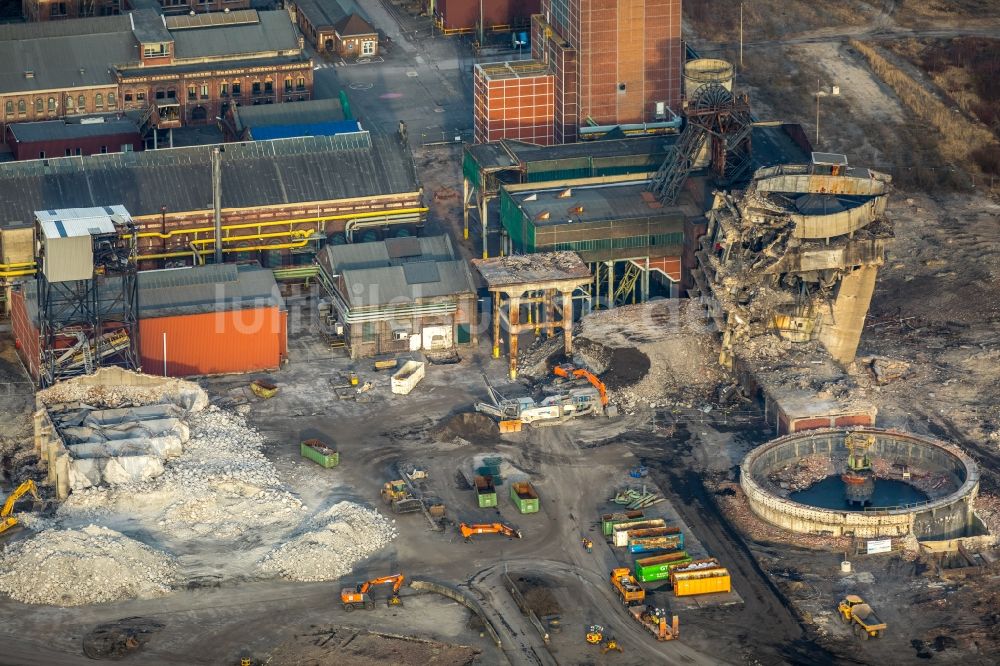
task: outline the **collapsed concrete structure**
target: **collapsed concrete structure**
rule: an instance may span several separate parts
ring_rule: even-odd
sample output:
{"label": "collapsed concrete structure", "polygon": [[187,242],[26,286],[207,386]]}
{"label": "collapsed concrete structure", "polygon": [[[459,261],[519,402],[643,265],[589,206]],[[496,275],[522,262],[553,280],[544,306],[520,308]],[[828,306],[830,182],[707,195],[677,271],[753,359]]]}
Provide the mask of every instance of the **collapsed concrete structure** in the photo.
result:
{"label": "collapsed concrete structure", "polygon": [[813,153],[811,164],[779,166],[759,169],[743,193],[716,193],[706,234],[701,241],[694,277],[697,287],[692,294],[699,297],[723,335],[722,364],[731,368],[742,349],[761,342],[757,338],[774,335],[793,342],[819,341],[834,360],[846,366],[854,359],[879,267],[884,263],[887,240],[892,237],[892,228],[885,215],[890,176],[867,169],[848,167],[845,155]]}
{"label": "collapsed concrete structure", "polygon": [[717,193],[697,258],[695,272],[696,292],[723,334],[722,364],[730,367],[741,346],[762,335],[775,334],[794,343],[819,340],[835,361],[848,365],[854,358],[880,266],[884,263],[886,242],[892,235],[892,226],[884,216],[891,177],[868,169],[847,167],[846,156],[815,153],[809,165],[788,165],[759,169],[743,193]]}
{"label": "collapsed concrete structure", "polygon": [[34,417],[36,453],[48,470],[48,481],[55,487],[58,499],[65,499],[71,491],[107,484],[122,484],[154,478],[164,472],[164,462],[180,455],[190,435],[186,417],[209,404],[205,392],[193,382],[139,374],[115,367],[101,368],[96,373],[67,380],[37,393],[37,410]]}

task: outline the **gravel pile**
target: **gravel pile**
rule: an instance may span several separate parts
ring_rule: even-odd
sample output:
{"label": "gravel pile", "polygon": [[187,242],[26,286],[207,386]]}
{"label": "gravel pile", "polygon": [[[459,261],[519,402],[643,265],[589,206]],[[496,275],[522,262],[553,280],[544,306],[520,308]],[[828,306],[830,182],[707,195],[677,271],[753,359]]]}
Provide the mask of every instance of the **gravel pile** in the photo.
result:
{"label": "gravel pile", "polygon": [[334,580],[348,574],[356,564],[386,546],[397,534],[394,525],[377,511],[349,502],[340,502],[326,511],[316,515],[308,523],[306,532],[269,552],[258,563],[259,570],[266,574],[276,574],[287,579],[306,582]]}
{"label": "gravel pile", "polygon": [[23,603],[74,606],[136,598],[150,598],[166,595],[176,579],[176,567],[170,557],[116,531],[92,525],[79,530],[45,530],[29,540],[18,542],[7,549],[0,558],[0,590]]}

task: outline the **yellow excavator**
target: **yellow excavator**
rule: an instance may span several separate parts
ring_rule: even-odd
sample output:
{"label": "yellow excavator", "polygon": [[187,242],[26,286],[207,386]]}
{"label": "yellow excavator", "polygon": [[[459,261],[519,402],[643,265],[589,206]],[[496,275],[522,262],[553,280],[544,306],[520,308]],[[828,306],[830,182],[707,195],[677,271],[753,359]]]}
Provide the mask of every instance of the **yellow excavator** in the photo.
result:
{"label": "yellow excavator", "polygon": [[472,536],[476,534],[500,534],[512,538],[521,538],[522,536],[520,531],[501,523],[477,524],[472,524],[460,523],[460,532],[466,541],[470,541]]}
{"label": "yellow excavator", "polygon": [[374,609],[375,603],[368,593],[373,586],[392,583],[392,591],[387,600],[387,606],[397,606],[403,604],[398,592],[405,580],[404,574],[394,574],[369,580],[358,584],[353,588],[342,588],[341,599],[344,610],[349,612],[357,608],[362,608],[370,610]]}
{"label": "yellow excavator", "polygon": [[42,501],[38,493],[36,485],[34,481],[29,479],[23,483],[9,495],[0,514],[0,534],[13,527],[19,523],[18,519],[13,515],[13,510],[16,502],[26,494],[30,493],[37,504]]}

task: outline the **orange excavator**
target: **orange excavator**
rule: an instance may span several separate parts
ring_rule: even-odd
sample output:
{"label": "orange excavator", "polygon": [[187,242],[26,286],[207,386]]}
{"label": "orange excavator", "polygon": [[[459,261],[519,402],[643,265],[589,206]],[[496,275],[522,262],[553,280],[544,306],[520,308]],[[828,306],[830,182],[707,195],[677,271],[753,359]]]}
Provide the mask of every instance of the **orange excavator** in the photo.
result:
{"label": "orange excavator", "polygon": [[377,578],[360,583],[354,588],[343,588],[341,594],[341,600],[345,611],[351,612],[356,608],[363,608],[369,610],[374,609],[375,603],[368,593],[371,587],[384,584],[392,584],[392,591],[387,600],[387,606],[394,606],[401,605],[402,601],[399,595],[399,591],[405,580],[404,574],[396,574]]}
{"label": "orange excavator", "polygon": [[470,524],[460,523],[460,532],[466,541],[470,541],[472,535],[479,534],[501,534],[513,538],[521,538],[522,536],[520,531],[501,523],[479,524]]}
{"label": "orange excavator", "polygon": [[585,379],[599,392],[602,406],[606,407],[608,404],[608,398],[605,384],[595,375],[586,369],[575,367],[569,364],[561,364],[553,367],[553,374],[557,376],[569,379],[576,378],[581,378]]}

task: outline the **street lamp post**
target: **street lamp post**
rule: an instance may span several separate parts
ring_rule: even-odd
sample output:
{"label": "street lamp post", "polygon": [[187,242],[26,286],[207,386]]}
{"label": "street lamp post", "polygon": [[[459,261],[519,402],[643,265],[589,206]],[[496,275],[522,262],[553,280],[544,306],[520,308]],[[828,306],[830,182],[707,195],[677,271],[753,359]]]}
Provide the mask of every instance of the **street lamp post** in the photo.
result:
{"label": "street lamp post", "polygon": [[744,39],[743,22],[743,15],[744,4],[741,0],[740,5],[740,13],[739,36],[739,57],[740,69],[742,70],[744,66],[743,55],[743,43]]}

